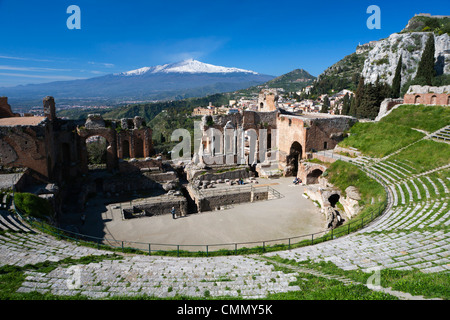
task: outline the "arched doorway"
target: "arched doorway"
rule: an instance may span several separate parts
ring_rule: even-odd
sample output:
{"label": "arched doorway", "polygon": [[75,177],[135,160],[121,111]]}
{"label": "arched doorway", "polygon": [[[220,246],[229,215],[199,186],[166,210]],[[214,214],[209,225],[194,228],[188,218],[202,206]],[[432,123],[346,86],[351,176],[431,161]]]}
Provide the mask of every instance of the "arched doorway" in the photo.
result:
{"label": "arched doorway", "polygon": [[420,95],[416,95],[415,98],[414,103],[417,104],[421,102],[420,99]]}
{"label": "arched doorway", "polygon": [[130,144],[128,140],[123,140],[122,145],[122,158],[125,159],[130,158]]}
{"label": "arched doorway", "polygon": [[135,141],[134,148],[135,158],[142,158],[144,155],[144,147],[143,140],[140,138],[136,138]]}
{"label": "arched doorway", "polygon": [[436,101],[437,99],[436,95],[433,95],[431,98],[431,103],[432,105],[436,105]]}
{"label": "arched doorway", "polygon": [[93,165],[101,165],[107,163],[107,151],[108,143],[106,139],[101,136],[96,135],[86,138],[86,146],[88,158],[88,164]]}
{"label": "arched doorway", "polygon": [[332,207],[334,208],[339,201],[340,197],[339,194],[332,194],[328,199],[329,202],[331,206]]}
{"label": "arched doorway", "polygon": [[301,144],[296,141],[294,141],[291,146],[289,154],[287,158],[287,164],[290,168],[291,174],[293,176],[297,176],[298,170],[298,164],[302,157],[302,148]]}
{"label": "arched doorway", "polygon": [[319,182],[318,179],[323,173],[323,171],[319,169],[315,169],[308,174],[306,178],[306,184],[316,184]]}

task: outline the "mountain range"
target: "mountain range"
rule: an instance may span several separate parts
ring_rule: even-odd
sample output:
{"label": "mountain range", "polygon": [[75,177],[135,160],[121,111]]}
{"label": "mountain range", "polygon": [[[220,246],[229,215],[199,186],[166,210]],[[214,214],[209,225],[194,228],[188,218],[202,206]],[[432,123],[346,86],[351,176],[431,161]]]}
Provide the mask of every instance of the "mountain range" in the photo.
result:
{"label": "mountain range", "polygon": [[55,96],[59,104],[115,104],[139,101],[172,100],[203,96],[217,93],[233,91],[264,83],[276,77],[263,74],[248,70],[213,65],[190,59],[175,63],[141,68],[129,71],[86,79],[52,82],[40,84],[31,84],[0,88],[0,96],[7,96],[12,105],[30,106],[40,105],[43,97],[47,95]]}

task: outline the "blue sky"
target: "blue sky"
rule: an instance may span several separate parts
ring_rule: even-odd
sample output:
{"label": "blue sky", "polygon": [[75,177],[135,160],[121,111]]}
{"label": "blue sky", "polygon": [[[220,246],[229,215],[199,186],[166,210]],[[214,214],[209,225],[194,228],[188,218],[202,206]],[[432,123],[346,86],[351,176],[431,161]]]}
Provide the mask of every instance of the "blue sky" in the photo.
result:
{"label": "blue sky", "polygon": [[[388,1],[370,0],[315,1],[215,0],[116,1],[90,0],[63,0],[41,1],[0,0],[0,87],[14,85],[86,78],[194,58],[206,63],[252,70],[262,73],[277,76],[301,67],[317,77],[326,68],[354,51],[357,44],[380,39],[402,30],[415,13],[450,14],[450,2],[446,0],[438,1]],[[69,30],[65,24],[70,15],[66,11],[71,4],[81,8],[81,30]],[[365,12],[370,5],[378,5],[381,11],[381,29],[368,29],[365,23],[371,14]]]}

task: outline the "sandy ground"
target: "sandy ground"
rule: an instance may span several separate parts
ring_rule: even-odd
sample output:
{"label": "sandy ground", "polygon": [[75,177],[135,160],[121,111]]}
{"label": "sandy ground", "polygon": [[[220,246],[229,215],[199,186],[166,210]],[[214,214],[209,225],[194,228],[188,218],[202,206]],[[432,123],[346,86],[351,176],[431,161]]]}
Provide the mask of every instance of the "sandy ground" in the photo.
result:
{"label": "sandy ground", "polygon": [[[202,245],[229,244],[247,242],[255,242],[293,237],[304,235],[325,230],[325,217],[312,201],[303,197],[304,186],[292,185],[292,178],[266,179],[259,178],[259,185],[268,184],[283,195],[281,199],[276,199],[235,205],[229,209],[192,214],[174,220],[170,214],[159,216],[122,220],[120,209],[114,209],[118,204],[103,205],[100,198],[90,202],[86,212],[86,222],[84,226],[80,226],[80,231],[83,233],[125,242],[125,246],[142,247],[148,247],[147,243],[158,244]],[[142,245],[132,244],[128,242],[142,242]],[[219,246],[225,248],[230,248],[233,246]]]}

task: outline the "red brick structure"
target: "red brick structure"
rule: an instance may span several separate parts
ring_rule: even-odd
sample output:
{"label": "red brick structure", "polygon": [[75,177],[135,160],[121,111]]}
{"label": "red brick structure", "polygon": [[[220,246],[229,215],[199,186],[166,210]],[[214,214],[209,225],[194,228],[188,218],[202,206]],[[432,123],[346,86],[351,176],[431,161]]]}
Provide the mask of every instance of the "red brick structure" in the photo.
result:
{"label": "red brick structure", "polygon": [[[300,160],[307,158],[307,153],[323,150],[332,149],[343,139],[343,132],[349,129],[357,120],[353,117],[314,113],[299,115],[283,113],[279,111],[265,112],[244,111],[243,114],[239,114],[223,116],[212,116],[212,123],[203,122],[203,149],[199,160],[211,165],[214,159],[222,160],[220,164],[226,163],[223,159],[228,159],[229,154],[223,148],[224,143],[217,143],[214,154],[211,153],[212,145],[209,129],[213,128],[219,130],[223,134],[227,129],[236,131],[236,136],[242,131],[246,140],[244,146],[245,150],[244,157],[247,164],[254,165],[254,158],[251,154],[256,153],[259,163],[276,159],[279,167],[286,176],[297,175]],[[240,159],[239,151],[242,146],[240,138],[236,137],[236,147],[231,152]],[[256,150],[251,150],[249,141],[256,138]],[[267,156],[263,154],[262,149],[267,150]],[[271,159],[267,159],[270,152]]]}
{"label": "red brick structure", "polygon": [[427,86],[421,86],[415,85],[410,87],[404,97],[404,104],[414,104],[437,105],[450,105],[450,86],[435,87]]}

